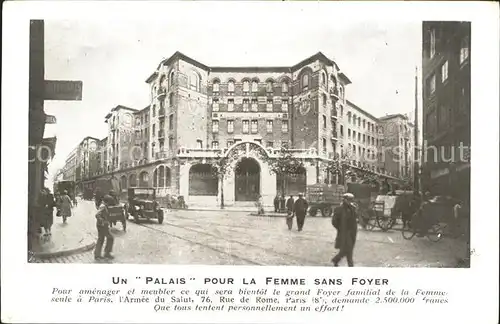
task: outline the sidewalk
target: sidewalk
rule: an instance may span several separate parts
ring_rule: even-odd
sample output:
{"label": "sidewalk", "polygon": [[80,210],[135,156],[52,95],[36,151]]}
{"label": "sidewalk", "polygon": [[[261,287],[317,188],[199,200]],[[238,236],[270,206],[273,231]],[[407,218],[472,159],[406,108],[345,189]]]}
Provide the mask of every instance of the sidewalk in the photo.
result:
{"label": "sidewalk", "polygon": [[49,241],[44,242],[41,238],[34,242],[33,247],[33,257],[37,259],[42,259],[61,256],[65,256],[90,250],[95,246],[96,239],[95,218],[95,206],[90,202],[79,200],[77,205],[72,212],[72,216],[67,219],[67,223],[63,225],[62,217],[57,217],[54,210],[54,223],[52,227],[52,235]]}

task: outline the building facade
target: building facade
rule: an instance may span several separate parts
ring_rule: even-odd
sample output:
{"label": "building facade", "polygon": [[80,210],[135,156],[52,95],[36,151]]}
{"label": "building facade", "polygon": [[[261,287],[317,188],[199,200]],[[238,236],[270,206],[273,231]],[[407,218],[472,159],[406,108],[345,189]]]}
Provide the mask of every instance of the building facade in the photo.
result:
{"label": "building facade", "polygon": [[399,178],[406,179],[413,182],[414,158],[415,153],[414,150],[414,125],[409,120],[407,116],[400,114],[383,116],[379,118],[379,127],[381,130],[381,157],[379,160],[380,167],[389,172],[396,175]]}
{"label": "building facade", "polygon": [[[105,118],[109,128],[106,143],[100,153],[103,173],[95,177],[112,176],[118,179],[122,192],[131,187],[156,187],[158,196],[183,195],[189,205],[217,205],[223,198],[225,206],[251,204],[260,195],[266,205],[271,205],[276,194],[283,190],[286,195],[305,191],[307,185],[321,183],[340,184],[340,176],[326,171],[328,162],[341,156],[351,167],[394,179],[396,174],[392,174],[379,167],[379,152],[381,131],[379,120],[346,99],[346,90],[351,82],[334,61],[319,53],[293,66],[283,67],[209,67],[176,51],[173,56],[161,62],[154,73],[146,81],[150,87],[150,104],[142,110],[121,106],[114,107]],[[273,161],[283,157],[283,148],[303,165],[292,173],[282,174],[273,169]],[[224,176],[214,170],[223,168],[220,161],[224,161]],[[280,186],[284,182],[288,185]]]}
{"label": "building facade", "polygon": [[470,193],[470,109],[470,65],[471,53],[470,48],[471,27],[470,22],[423,22],[423,136],[424,140],[423,155],[423,183],[424,189],[435,194],[452,195],[468,200]]}

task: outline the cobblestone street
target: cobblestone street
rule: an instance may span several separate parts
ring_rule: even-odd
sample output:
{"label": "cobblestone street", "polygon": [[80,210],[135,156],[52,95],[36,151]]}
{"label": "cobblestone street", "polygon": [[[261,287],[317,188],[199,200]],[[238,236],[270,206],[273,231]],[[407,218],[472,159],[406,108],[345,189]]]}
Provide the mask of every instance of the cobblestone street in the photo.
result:
{"label": "cobblestone street", "polygon": [[[303,232],[297,232],[295,223],[292,231],[287,230],[284,218],[248,216],[248,212],[202,211],[176,211],[167,212],[165,222],[160,225],[154,221],[137,224],[129,221],[126,233],[121,230],[121,223],[111,230],[115,237],[114,254],[116,258],[112,263],[159,264],[246,265],[292,265],[329,266],[331,257],[336,251],[334,247],[335,232],[329,218],[307,217]],[[369,267],[454,267],[464,248],[464,242],[446,238],[435,244],[426,238],[416,237],[409,241],[403,239],[400,231],[394,230],[385,233],[377,231],[367,232],[359,229],[355,252],[355,265]],[[79,254],[43,260],[39,262],[65,263],[94,263],[92,251]],[[93,218],[92,212],[96,209],[88,207],[89,219]],[[81,204],[93,204],[82,200]]]}

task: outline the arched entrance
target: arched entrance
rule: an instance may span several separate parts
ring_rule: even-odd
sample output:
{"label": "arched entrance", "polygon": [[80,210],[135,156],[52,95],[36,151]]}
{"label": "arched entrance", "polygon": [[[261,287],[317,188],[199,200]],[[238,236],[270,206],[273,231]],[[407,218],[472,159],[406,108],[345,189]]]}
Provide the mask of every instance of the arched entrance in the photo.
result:
{"label": "arched entrance", "polygon": [[235,201],[255,201],[260,193],[260,167],[258,163],[255,159],[251,158],[243,158],[236,164],[235,171]]}
{"label": "arched entrance", "polygon": [[139,187],[149,187],[149,173],[146,171],[144,171],[140,173],[139,180]]}

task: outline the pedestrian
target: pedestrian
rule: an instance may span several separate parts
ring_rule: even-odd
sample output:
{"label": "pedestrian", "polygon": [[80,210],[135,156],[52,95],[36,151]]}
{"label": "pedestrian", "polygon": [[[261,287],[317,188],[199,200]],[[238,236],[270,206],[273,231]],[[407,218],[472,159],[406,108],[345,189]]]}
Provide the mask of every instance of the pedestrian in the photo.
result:
{"label": "pedestrian", "polygon": [[104,195],[103,195],[101,190],[99,189],[101,188],[97,188],[95,191],[94,196],[94,200],[96,208],[97,209],[99,209],[100,205],[101,205],[102,201]]}
{"label": "pedestrian", "polygon": [[264,215],[265,213],[263,206],[262,196],[258,194],[256,204],[258,210],[257,213],[259,215]]}
{"label": "pedestrian", "polygon": [[51,236],[51,228],[53,224],[53,211],[56,204],[55,203],[54,196],[53,196],[48,188],[44,188],[43,191],[44,193],[42,197],[42,228],[43,226],[45,232],[44,237],[46,237],[50,238]]}
{"label": "pedestrian", "polygon": [[276,214],[279,210],[279,206],[280,202],[279,203],[280,197],[279,199],[279,194],[277,193],[275,197],[273,202],[274,204],[274,210]]}
{"label": "pedestrian", "polygon": [[308,204],[306,200],[303,198],[303,194],[299,192],[298,197],[299,198],[295,201],[293,210],[294,210],[295,215],[297,223],[298,231],[302,231],[304,224],[306,213],[308,208]]}
{"label": "pedestrian", "polygon": [[282,194],[279,200],[279,212],[281,213],[285,213],[286,211],[286,199],[284,194]]}
{"label": "pedestrian", "polygon": [[[94,252],[94,256],[95,260],[107,259],[111,259],[115,258],[111,255],[114,241],[114,238],[110,232],[110,228],[109,213],[108,207],[113,204],[113,199],[110,195],[103,196],[102,202],[96,214],[96,225],[98,236]],[[106,238],[106,244],[104,248],[104,257],[101,257],[102,247]]]}
{"label": "pedestrian", "polygon": [[294,200],[292,195],[290,195],[290,196],[286,202],[287,213],[286,222],[287,225],[289,230],[291,230],[293,226],[294,210]]}
{"label": "pedestrian", "polygon": [[332,259],[331,262],[337,267],[342,258],[346,257],[349,268],[354,266],[353,257],[353,252],[357,235],[357,219],[356,210],[352,203],[354,198],[354,195],[350,193],[343,194],[343,201],[341,206],[335,208],[332,220],[332,225],[336,228],[337,232],[335,243],[335,248],[340,250]]}
{"label": "pedestrian", "polygon": [[66,223],[67,219],[67,218],[72,216],[72,211],[70,210],[74,207],[73,206],[71,199],[68,195],[68,193],[66,189],[63,194],[63,195],[60,196],[59,208],[60,206],[60,214],[63,218],[63,223]]}

